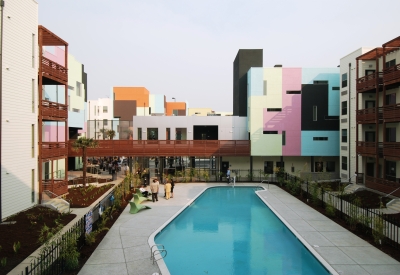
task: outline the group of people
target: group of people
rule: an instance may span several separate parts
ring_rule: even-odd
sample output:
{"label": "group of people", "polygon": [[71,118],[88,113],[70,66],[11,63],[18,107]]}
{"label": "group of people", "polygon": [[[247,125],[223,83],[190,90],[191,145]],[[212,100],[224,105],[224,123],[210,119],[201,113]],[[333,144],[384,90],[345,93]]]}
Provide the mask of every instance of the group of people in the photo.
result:
{"label": "group of people", "polygon": [[[172,178],[171,180],[167,180],[167,181],[164,185],[164,196],[167,200],[171,198],[173,198],[173,193],[175,184]],[[158,179],[153,179],[150,183],[150,191],[152,196],[152,200],[153,202],[158,201],[158,195],[160,183],[159,183]],[[149,190],[148,190],[146,185],[145,185],[139,190],[141,191],[143,195],[147,197],[149,194]]]}

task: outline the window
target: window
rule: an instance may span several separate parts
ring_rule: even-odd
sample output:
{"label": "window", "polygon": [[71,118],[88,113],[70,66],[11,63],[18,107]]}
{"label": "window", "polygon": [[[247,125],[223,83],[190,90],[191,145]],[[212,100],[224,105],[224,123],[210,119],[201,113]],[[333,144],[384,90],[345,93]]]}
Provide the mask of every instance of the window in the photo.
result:
{"label": "window", "polygon": [[385,162],[386,172],[385,170],[386,175],[386,179],[390,180],[391,181],[395,181],[396,179],[396,162],[394,161],[387,161]]}
{"label": "window", "polygon": [[313,84],[328,84],[328,81],[324,80],[315,80],[314,79]]}
{"label": "window", "polygon": [[32,85],[31,89],[32,97],[32,113],[36,112],[35,111],[35,79],[32,79]]}
{"label": "window", "polygon": [[81,83],[77,81],[76,84],[76,94],[77,96],[81,96],[82,95],[81,92]]}
{"label": "window", "polygon": [[103,119],[103,126],[108,126],[108,120],[107,119]]}
{"label": "window", "polygon": [[386,68],[388,68],[396,65],[396,59],[392,59],[394,60],[387,61],[385,65],[386,65]]}
{"label": "window", "polygon": [[94,105],[94,114],[96,117],[96,105]]}
{"label": "window", "polygon": [[158,128],[147,128],[147,139],[150,140],[158,140]]}
{"label": "window", "polygon": [[328,139],[328,137],[313,137],[313,141],[327,141]]}
{"label": "window", "polygon": [[72,108],[72,111],[78,113],[80,113],[80,109]]}
{"label": "window", "polygon": [[103,113],[108,113],[108,106],[103,106]]}
{"label": "window", "polygon": [[270,112],[280,112],[283,110],[280,108],[267,108],[267,111]]}
{"label": "window", "polygon": [[276,162],[276,167],[279,168],[283,168],[284,170],[284,162]]}
{"label": "window", "polygon": [[31,202],[34,203],[35,199],[35,171],[33,168],[31,171]]}
{"label": "window", "polygon": [[173,110],[173,116],[178,116],[178,110]]}
{"label": "window", "polygon": [[34,153],[35,155],[34,147],[35,149],[35,126],[33,123],[31,126],[31,148],[32,146],[31,151],[31,157],[33,158],[35,157]]}
{"label": "window", "polygon": [[317,106],[313,106],[313,121],[317,121]]}
{"label": "window", "polygon": [[301,91],[299,90],[288,90],[287,89],[286,94],[301,94]]}
{"label": "window", "polygon": [[35,34],[32,34],[32,68],[35,68],[35,45],[36,43],[35,38]]}
{"label": "window", "polygon": [[342,170],[347,170],[347,157],[342,156]]}
{"label": "window", "polygon": [[335,162],[333,161],[327,161],[326,164],[326,172],[335,172]]}
{"label": "window", "polygon": [[386,97],[386,105],[395,105],[396,103],[396,93],[391,93],[393,94],[387,94]]}
{"label": "window", "polygon": [[71,109],[70,100],[70,95],[68,95],[68,111],[72,110]]}
{"label": "window", "polygon": [[149,107],[149,115],[151,115],[151,107]]}
{"label": "window", "polygon": [[286,132],[284,131],[282,131],[282,144],[283,146],[286,145]]}
{"label": "window", "polygon": [[278,134],[278,131],[263,131],[263,134]]}
{"label": "window", "polygon": [[396,142],[396,128],[386,128],[386,142]]}
{"label": "window", "polygon": [[271,161],[264,161],[264,173],[267,174],[273,174],[273,162]]}
{"label": "window", "polygon": [[137,131],[137,138],[138,140],[142,140],[142,128],[138,128]]}
{"label": "window", "polygon": [[323,162],[315,162],[315,172],[323,172]]}
{"label": "window", "polygon": [[347,101],[343,101],[341,104],[342,106],[342,110],[341,114],[343,115],[347,115]]}
{"label": "window", "polygon": [[265,79],[263,82],[263,95],[267,95],[267,82]]}
{"label": "window", "polygon": [[332,90],[340,90],[340,87],[332,87]]}
{"label": "window", "polygon": [[343,143],[347,143],[347,129],[342,129],[342,138],[341,139]]}
{"label": "window", "polygon": [[347,87],[347,73],[343,74],[342,75],[342,88]]}

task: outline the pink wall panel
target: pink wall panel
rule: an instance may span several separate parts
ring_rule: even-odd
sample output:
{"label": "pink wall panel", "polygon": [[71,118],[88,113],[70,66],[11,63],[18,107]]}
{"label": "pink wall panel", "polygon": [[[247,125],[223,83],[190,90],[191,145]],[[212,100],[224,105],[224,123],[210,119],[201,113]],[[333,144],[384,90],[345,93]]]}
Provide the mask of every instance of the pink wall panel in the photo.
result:
{"label": "pink wall panel", "polygon": [[44,135],[43,142],[64,142],[65,140],[65,126],[58,126],[58,127],[55,125],[45,125],[44,128]]}
{"label": "pink wall panel", "polygon": [[63,66],[65,66],[65,52],[64,50],[60,48],[55,46],[54,49],[54,54],[48,51],[44,51],[44,56],[49,59]]}
{"label": "pink wall panel", "polygon": [[301,81],[302,77],[301,72],[301,68],[282,68],[282,112],[268,112],[265,108],[263,113],[264,125],[264,131],[278,131],[278,134],[282,134],[282,131],[286,131],[286,145],[281,147],[283,156],[301,156],[301,94],[286,94],[286,91],[291,90],[301,90]]}

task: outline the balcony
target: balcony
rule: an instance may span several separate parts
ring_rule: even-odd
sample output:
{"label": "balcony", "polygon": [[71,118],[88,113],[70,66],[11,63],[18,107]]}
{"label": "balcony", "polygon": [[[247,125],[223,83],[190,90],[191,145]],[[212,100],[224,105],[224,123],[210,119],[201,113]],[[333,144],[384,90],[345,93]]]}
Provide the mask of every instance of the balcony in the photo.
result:
{"label": "balcony", "polygon": [[362,124],[376,123],[376,113],[378,109],[378,123],[380,119],[381,121],[383,117],[382,110],[382,108],[381,107],[379,108],[370,108],[358,110],[356,112],[356,119],[357,123]]}
{"label": "balcony", "polygon": [[68,79],[68,70],[64,67],[57,63],[43,56],[42,57],[42,76],[54,82],[59,83],[65,85],[67,85]]}
{"label": "balcony", "polygon": [[44,159],[55,159],[68,157],[67,153],[68,153],[67,143],[65,142],[42,142],[42,151],[41,158]]}
{"label": "balcony", "polygon": [[377,80],[378,82],[378,86],[380,89],[382,84],[383,86],[383,73],[381,72],[375,72],[375,73],[367,75],[356,80],[356,86],[357,92],[370,92],[377,89]]}
{"label": "balcony", "polygon": [[[368,188],[374,189],[384,193],[388,194],[400,187],[400,184],[394,181],[386,180],[388,179],[377,178],[369,176],[366,176],[365,181],[365,186]],[[400,197],[400,189],[392,194],[394,196]]]}
{"label": "balcony", "polygon": [[396,104],[392,105],[388,105],[383,107],[383,118],[385,121],[386,122],[400,122],[400,104]]}
{"label": "balcony", "polygon": [[383,83],[386,85],[397,84],[395,83],[400,84],[400,64],[398,64],[396,65],[391,67],[384,70],[383,73]]}
{"label": "balcony", "polygon": [[[222,156],[250,156],[250,140],[99,140],[99,148],[88,148],[87,152],[87,156],[162,156],[197,156],[201,157]],[[82,156],[80,151],[76,152],[72,150],[72,146],[73,140],[69,140],[68,156]]]}
{"label": "balcony", "polygon": [[58,121],[65,121],[68,117],[68,106],[64,104],[59,103],[46,100],[42,100],[41,103],[40,111],[40,115],[41,115],[43,120]]}
{"label": "balcony", "polygon": [[68,180],[64,179],[54,179],[52,180],[43,180],[42,183],[42,190],[46,191],[47,190],[59,196],[64,194],[68,193]]}
{"label": "balcony", "polygon": [[384,157],[388,157],[392,160],[396,160],[396,161],[400,160],[400,142],[383,142],[383,153]]}
{"label": "balcony", "polygon": [[376,144],[377,143],[373,142],[357,141],[356,150],[357,154],[359,154],[365,156],[371,156],[375,157],[376,156],[378,151],[376,150],[379,149],[381,144],[380,142],[377,149]]}

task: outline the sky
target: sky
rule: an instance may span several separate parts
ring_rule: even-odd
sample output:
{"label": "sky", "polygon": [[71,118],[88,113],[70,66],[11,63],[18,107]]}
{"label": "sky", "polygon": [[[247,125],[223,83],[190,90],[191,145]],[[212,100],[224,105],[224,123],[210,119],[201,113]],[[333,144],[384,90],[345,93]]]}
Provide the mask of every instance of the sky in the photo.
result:
{"label": "sky", "polygon": [[138,86],[145,87],[153,94],[164,94],[167,101],[187,102],[189,108],[210,108],[216,111],[233,112],[233,62],[239,49],[263,49],[263,67],[272,67],[276,64],[281,64],[285,67],[337,67],[342,57],[363,46],[370,47],[378,47],[400,35],[400,0],[339,0],[335,1],[319,0],[205,0],[199,1],[185,0],[37,0],[39,7],[39,23],[69,43],[68,51],[85,66],[85,71],[88,75],[88,99],[93,100],[110,96],[113,86]]}

